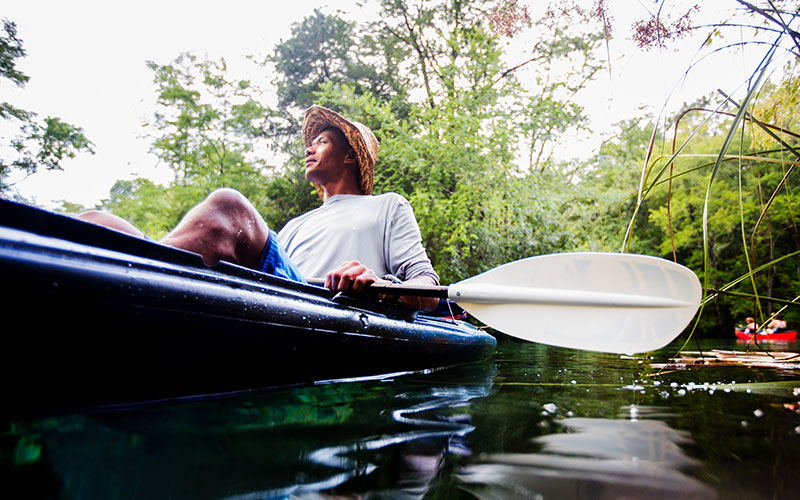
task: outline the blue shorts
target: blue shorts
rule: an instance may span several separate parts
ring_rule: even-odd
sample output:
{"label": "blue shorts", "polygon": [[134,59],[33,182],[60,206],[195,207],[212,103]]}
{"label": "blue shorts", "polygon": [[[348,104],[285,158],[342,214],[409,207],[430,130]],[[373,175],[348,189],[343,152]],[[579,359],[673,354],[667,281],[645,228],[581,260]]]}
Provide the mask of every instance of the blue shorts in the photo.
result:
{"label": "blue shorts", "polygon": [[262,272],[302,283],[306,283],[306,281],[293,263],[282,247],[277,241],[277,235],[273,230],[269,230],[268,240],[262,253],[258,269]]}

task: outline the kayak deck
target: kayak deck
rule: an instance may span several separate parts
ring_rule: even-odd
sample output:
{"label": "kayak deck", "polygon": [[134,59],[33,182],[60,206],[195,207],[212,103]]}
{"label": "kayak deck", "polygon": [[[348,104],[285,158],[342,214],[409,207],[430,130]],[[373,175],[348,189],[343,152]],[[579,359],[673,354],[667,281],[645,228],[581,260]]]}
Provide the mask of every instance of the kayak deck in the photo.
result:
{"label": "kayak deck", "polygon": [[123,403],[222,393],[320,381],[427,369],[482,359],[492,354],[495,338],[467,323],[422,316],[408,317],[408,311],[373,311],[364,306],[332,302],[326,289],[297,283],[225,263],[207,268],[198,255],[27,206],[0,200],[0,272],[12,295],[7,302],[9,317],[20,318],[21,327],[5,329],[2,376],[12,403],[31,410]]}

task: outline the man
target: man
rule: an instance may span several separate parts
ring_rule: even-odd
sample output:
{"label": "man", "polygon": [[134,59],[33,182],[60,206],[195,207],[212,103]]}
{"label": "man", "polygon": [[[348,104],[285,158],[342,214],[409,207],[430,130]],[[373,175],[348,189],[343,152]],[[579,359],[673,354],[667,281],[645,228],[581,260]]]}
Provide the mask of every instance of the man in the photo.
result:
{"label": "man", "polygon": [[[361,292],[371,284],[391,275],[405,281],[429,285],[438,284],[438,276],[433,269],[422,245],[419,228],[408,200],[395,193],[373,196],[374,164],[378,154],[378,141],[372,132],[361,123],[349,121],[334,111],[318,106],[313,106],[306,111],[303,125],[306,177],[317,186],[324,205],[288,222],[278,235],[269,229],[254,207],[243,195],[232,189],[219,189],[189,211],[175,228],[160,242],[200,254],[208,266],[223,260],[298,281],[308,278],[324,278],[326,287],[334,291]],[[78,217],[143,237],[140,231],[122,219],[106,213],[91,210]],[[419,309],[433,309],[438,302],[435,298],[401,297],[401,302],[408,307]]]}

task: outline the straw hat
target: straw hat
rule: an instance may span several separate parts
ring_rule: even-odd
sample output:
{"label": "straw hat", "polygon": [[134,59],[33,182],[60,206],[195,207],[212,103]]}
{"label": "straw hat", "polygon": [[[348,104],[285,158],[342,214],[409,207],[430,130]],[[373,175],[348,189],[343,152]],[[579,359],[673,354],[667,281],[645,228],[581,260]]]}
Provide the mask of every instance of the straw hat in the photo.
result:
{"label": "straw hat", "polygon": [[307,149],[320,132],[327,127],[334,127],[342,131],[350,146],[355,153],[359,169],[359,180],[362,193],[366,195],[371,194],[374,183],[374,164],[377,158],[379,150],[378,140],[369,128],[359,122],[348,120],[332,110],[313,104],[305,113],[302,132],[304,145]]}

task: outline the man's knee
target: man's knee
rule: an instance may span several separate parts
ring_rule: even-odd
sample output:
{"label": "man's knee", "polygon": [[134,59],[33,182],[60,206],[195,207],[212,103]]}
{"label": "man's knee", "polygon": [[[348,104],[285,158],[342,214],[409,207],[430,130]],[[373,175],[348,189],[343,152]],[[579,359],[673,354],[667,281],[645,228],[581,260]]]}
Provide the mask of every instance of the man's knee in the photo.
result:
{"label": "man's knee", "polygon": [[205,222],[218,231],[229,232],[234,236],[248,238],[258,238],[259,234],[268,231],[266,224],[261,216],[249,200],[237,190],[230,188],[221,188],[214,191],[197,207],[202,214]]}
{"label": "man's knee", "polygon": [[268,227],[259,214],[247,198],[236,190],[228,188],[222,188],[214,191],[188,213],[177,227],[161,241],[166,244],[193,251],[202,255],[207,264],[212,265],[219,260],[226,260],[253,268],[257,265],[268,236]]}
{"label": "man's knee", "polygon": [[207,196],[201,204],[206,205],[216,213],[223,213],[232,216],[255,213],[256,210],[246,197],[238,191],[232,188],[218,188]]}

